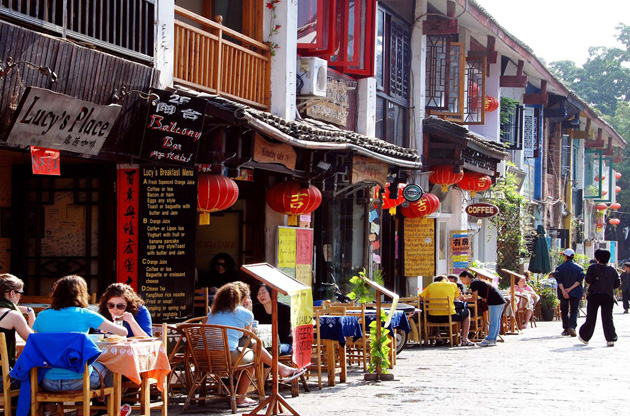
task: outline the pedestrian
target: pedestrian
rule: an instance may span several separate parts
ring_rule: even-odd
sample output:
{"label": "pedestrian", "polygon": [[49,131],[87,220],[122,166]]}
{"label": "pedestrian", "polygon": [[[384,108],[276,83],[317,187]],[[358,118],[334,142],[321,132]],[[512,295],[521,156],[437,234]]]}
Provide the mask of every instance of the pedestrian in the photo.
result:
{"label": "pedestrian", "polygon": [[561,335],[574,337],[578,335],[576,332],[579,303],[583,295],[583,290],[582,283],[584,279],[584,272],[582,267],[573,262],[575,254],[574,250],[569,248],[563,251],[564,263],[558,266],[553,274],[558,284],[557,291],[557,295],[560,301],[563,330]]}
{"label": "pedestrian", "polygon": [[474,300],[478,297],[484,298],[488,306],[488,315],[489,327],[487,337],[476,345],[483,347],[490,346],[496,346],[496,341],[498,337],[501,325],[501,318],[506,302],[503,296],[495,286],[476,278],[469,271],[462,271],[459,276],[462,283],[468,287],[472,293]]}
{"label": "pedestrian", "polygon": [[622,313],[626,314],[628,313],[630,300],[630,262],[625,262],[623,265],[624,272],[620,275],[621,285],[622,299],[624,312]]}
{"label": "pedestrian", "polygon": [[586,345],[592,337],[596,323],[597,317],[597,311],[601,306],[601,317],[604,334],[607,342],[607,346],[612,347],[617,340],[617,337],[614,325],[612,312],[614,303],[616,303],[614,296],[614,290],[620,286],[620,278],[615,268],[607,265],[611,255],[610,251],[599,249],[595,251],[596,264],[591,265],[587,270],[586,277],[586,281],[589,286],[587,293],[587,314],[585,323],[580,327],[579,334],[579,340]]}

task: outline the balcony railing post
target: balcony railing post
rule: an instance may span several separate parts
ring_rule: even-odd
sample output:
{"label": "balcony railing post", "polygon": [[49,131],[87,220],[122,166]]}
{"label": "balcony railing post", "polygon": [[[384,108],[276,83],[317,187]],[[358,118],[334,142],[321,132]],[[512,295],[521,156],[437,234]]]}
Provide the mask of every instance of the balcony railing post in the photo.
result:
{"label": "balcony railing post", "polygon": [[62,21],[62,38],[66,39],[67,37],[66,33],[67,29],[68,21],[68,3],[67,5],[68,0],[63,0]]}
{"label": "balcony railing post", "polygon": [[219,28],[218,31],[218,39],[217,62],[217,79],[216,83],[217,95],[221,95],[222,89],[222,79],[223,67],[224,63],[223,60],[223,30]]}

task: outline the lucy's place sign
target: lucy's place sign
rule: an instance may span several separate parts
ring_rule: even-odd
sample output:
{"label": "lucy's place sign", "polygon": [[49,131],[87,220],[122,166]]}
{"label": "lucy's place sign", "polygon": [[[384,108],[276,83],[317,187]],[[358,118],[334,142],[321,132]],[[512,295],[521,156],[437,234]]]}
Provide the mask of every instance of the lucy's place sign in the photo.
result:
{"label": "lucy's place sign", "polygon": [[7,140],[8,143],[41,147],[69,151],[84,154],[98,155],[100,150],[109,134],[115,121],[121,110],[121,105],[98,105],[44,89],[29,87],[26,92],[18,110],[18,114]]}
{"label": "lucy's place sign", "polygon": [[474,203],[469,205],[465,209],[466,213],[472,217],[477,218],[488,218],[493,217],[499,213],[499,209],[497,206],[487,203]]}

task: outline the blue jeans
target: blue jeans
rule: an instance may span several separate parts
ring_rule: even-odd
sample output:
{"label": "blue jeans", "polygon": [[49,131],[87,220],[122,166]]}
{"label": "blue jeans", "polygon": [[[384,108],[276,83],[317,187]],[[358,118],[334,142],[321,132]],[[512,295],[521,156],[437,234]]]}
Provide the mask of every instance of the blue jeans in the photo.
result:
{"label": "blue jeans", "polygon": [[496,342],[500,330],[501,324],[501,319],[505,304],[501,304],[499,305],[488,305],[488,310],[489,328],[488,333],[485,339],[489,341],[493,341]]}
{"label": "blue jeans", "polygon": [[292,352],[292,344],[282,343],[280,345],[280,355],[290,355]]}
{"label": "blue jeans", "polygon": [[[83,378],[76,379],[54,380],[43,378],[41,384],[45,390],[57,392],[60,391],[71,391],[82,390],[83,386]],[[97,361],[92,364],[93,369],[90,375],[90,388],[93,389],[100,387],[100,381],[99,372],[100,372],[104,380],[106,388],[113,385],[113,376],[105,366]]]}

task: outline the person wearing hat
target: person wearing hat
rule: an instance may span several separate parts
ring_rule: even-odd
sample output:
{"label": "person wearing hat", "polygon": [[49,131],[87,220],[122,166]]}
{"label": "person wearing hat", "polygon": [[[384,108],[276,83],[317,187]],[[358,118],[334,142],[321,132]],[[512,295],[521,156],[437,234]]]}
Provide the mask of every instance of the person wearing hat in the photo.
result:
{"label": "person wearing hat", "polygon": [[568,248],[562,252],[565,262],[557,267],[553,274],[558,284],[557,293],[560,303],[563,328],[562,336],[577,336],[576,329],[579,303],[583,295],[583,288],[582,283],[585,277],[583,268],[573,262],[575,254],[573,249]]}

